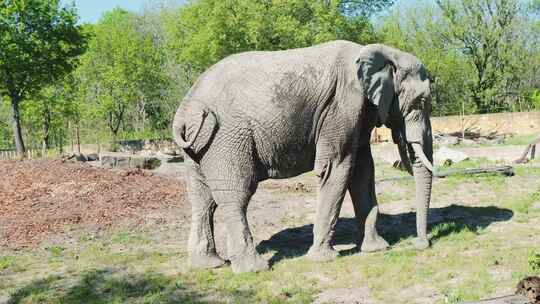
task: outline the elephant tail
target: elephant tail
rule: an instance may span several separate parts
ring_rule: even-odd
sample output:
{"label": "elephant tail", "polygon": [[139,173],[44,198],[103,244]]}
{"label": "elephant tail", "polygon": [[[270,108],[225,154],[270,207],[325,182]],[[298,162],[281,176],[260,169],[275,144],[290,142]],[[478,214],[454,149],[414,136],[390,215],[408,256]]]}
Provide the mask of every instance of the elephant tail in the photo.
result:
{"label": "elephant tail", "polygon": [[212,134],[215,127],[215,118],[213,114],[206,109],[200,108],[198,107],[185,109],[184,107],[180,107],[176,114],[173,125],[173,133],[175,141],[180,148],[185,149],[190,149],[197,152],[207,144]]}

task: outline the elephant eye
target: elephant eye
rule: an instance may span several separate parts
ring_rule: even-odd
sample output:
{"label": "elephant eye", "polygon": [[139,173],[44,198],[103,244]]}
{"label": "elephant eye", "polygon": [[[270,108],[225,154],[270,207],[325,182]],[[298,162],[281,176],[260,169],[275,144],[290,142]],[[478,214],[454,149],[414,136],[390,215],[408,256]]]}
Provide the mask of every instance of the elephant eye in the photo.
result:
{"label": "elephant eye", "polygon": [[416,99],[415,99],[411,106],[411,109],[414,110],[424,110],[425,98],[418,98]]}

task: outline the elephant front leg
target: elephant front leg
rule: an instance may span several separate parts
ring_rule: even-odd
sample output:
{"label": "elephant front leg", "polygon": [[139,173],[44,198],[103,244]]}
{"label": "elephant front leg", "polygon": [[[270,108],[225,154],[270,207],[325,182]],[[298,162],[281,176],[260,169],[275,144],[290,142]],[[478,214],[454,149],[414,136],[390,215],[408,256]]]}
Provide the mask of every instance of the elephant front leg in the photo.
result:
{"label": "elephant front leg", "polygon": [[223,208],[227,233],[227,253],[232,265],[232,269],[234,273],[255,272],[266,270],[269,268],[268,261],[261,257],[256,251],[251,233],[248,224],[246,215],[248,204],[253,192],[246,189],[238,190],[223,190],[223,187],[218,187],[212,191],[214,196],[220,208]]}
{"label": "elephant front leg", "polygon": [[386,249],[389,245],[378,233],[376,227],[376,223],[379,213],[376,196],[374,174],[374,164],[369,146],[360,151],[349,187],[349,191],[352,200],[356,218],[358,223],[360,232],[359,243],[361,251],[366,252],[372,252]]}
{"label": "elephant front leg", "polygon": [[309,250],[307,256],[311,259],[317,261],[329,261],[334,259],[340,254],[334,249],[331,244],[339,214],[346,190],[349,176],[349,166],[345,164],[334,165],[330,161],[321,168],[316,170],[317,174],[320,178],[319,183],[318,200],[313,232],[314,234],[313,244]]}
{"label": "elephant front leg", "polygon": [[188,197],[192,207],[192,219],[189,239],[188,242],[188,261],[191,268],[216,268],[225,264],[225,261],[217,255],[215,246],[213,226],[213,218],[217,205],[214,200],[208,187],[204,181],[197,168],[192,167],[188,183]]}

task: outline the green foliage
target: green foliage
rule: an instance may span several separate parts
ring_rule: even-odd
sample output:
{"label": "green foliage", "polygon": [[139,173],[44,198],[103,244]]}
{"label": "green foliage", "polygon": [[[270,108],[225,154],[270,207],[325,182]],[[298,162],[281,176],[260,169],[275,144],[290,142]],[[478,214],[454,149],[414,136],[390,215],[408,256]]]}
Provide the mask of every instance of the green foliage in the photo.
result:
{"label": "green foliage", "polygon": [[229,55],[243,51],[258,50],[276,50],[302,47],[337,39],[345,39],[358,42],[369,42],[374,41],[374,35],[368,20],[365,16],[347,17],[341,13],[343,2],[338,0],[324,1],[320,0],[314,1],[295,0],[291,1],[273,0],[262,1],[234,0],[221,1],[213,0],[201,0],[191,2],[179,10],[178,16],[174,14],[168,18],[167,29],[170,36],[169,48],[174,49],[177,55],[177,59],[189,72],[188,79],[193,80],[201,72],[212,64]]}
{"label": "green foliage", "polygon": [[506,74],[511,72],[513,55],[515,56],[515,43],[520,42],[516,38],[516,27],[520,17],[519,5],[517,0],[507,0],[501,1],[493,0],[487,1],[463,0],[457,1],[437,0],[437,4],[442,12],[442,20],[447,26],[447,30],[443,38],[448,43],[454,44],[474,67],[473,80],[468,84],[472,99],[479,113],[486,113],[502,107],[494,98],[500,93]]}
{"label": "green foliage", "polygon": [[532,251],[529,255],[528,260],[529,270],[533,273],[540,273],[540,253]]}
{"label": "green foliage", "polygon": [[12,265],[14,260],[14,257],[12,256],[0,256],[0,271],[2,271],[6,269]]}
{"label": "green foliage", "polygon": [[72,70],[75,66],[77,56],[83,53],[85,49],[85,38],[77,24],[77,15],[73,6],[61,6],[60,0],[5,0],[0,3],[0,49],[0,87],[7,92],[14,92],[23,95],[32,91],[44,84],[49,84],[60,76]]}
{"label": "green foliage", "polygon": [[171,121],[178,104],[199,74],[214,63],[231,54],[255,50],[278,50],[302,47],[337,39],[346,39],[364,44],[382,42],[417,55],[427,67],[433,84],[434,115],[540,109],[540,26],[538,1],[492,0],[481,2],[469,0],[449,1],[416,0],[397,7],[373,26],[374,17],[392,5],[395,0],[259,0],[194,0],[180,6],[151,6],[138,15],[118,8],[106,13],[97,24],[78,25],[75,7],[61,5],[61,0],[8,0],[0,3],[0,93],[0,149],[13,148],[14,130],[12,104],[20,104],[20,120],[25,140],[33,147],[62,147],[79,136],[83,143],[102,143],[106,140],[170,137]]}
{"label": "green foliage", "polygon": [[435,7],[425,4],[420,4],[407,9],[395,9],[379,27],[379,36],[384,43],[414,54],[427,66],[433,85],[434,115],[458,114],[464,111],[468,113],[472,112],[471,104],[467,102],[467,93],[463,88],[470,74],[470,68],[466,63],[458,50],[450,48],[440,39],[442,28],[438,12]]}
{"label": "green foliage", "polygon": [[25,151],[20,126],[20,119],[18,111],[19,103],[30,96],[42,87],[52,83],[75,68],[77,61],[77,57],[85,51],[86,38],[77,22],[77,16],[74,6],[62,6],[60,0],[8,0],[0,2],[0,55],[0,94],[9,96],[14,109],[13,122],[16,126],[15,137],[19,153]]}
{"label": "green foliage", "polygon": [[23,124],[27,132],[34,136],[26,136],[32,146],[37,146],[41,145],[45,149],[55,145],[60,146],[64,145],[68,130],[68,123],[79,121],[80,110],[80,106],[76,98],[76,82],[71,73],[69,75],[51,85],[44,88],[32,95],[27,102],[22,104]]}
{"label": "green foliage", "polygon": [[[155,42],[152,36],[139,31],[136,16],[118,8],[104,15],[97,25],[93,27],[93,38],[90,42],[88,51],[82,58],[82,63],[78,73],[81,85],[82,97],[86,104],[90,117],[104,122],[115,140],[126,118],[131,115],[138,117],[136,112],[146,112],[151,101],[161,98],[162,91],[167,87],[167,79],[161,69],[164,59],[164,54],[162,50]],[[147,117],[143,114],[142,119]]]}
{"label": "green foliage", "polygon": [[540,110],[540,90],[538,89],[534,89],[536,90],[531,91],[530,96],[529,94],[530,103],[534,109],[539,110]]}
{"label": "green foliage", "polygon": [[509,111],[521,111],[534,108],[533,99],[529,98],[531,89],[539,86],[540,57],[538,16],[515,0],[494,0],[484,1],[462,0],[456,1],[438,0],[435,5],[427,1],[416,1],[407,6],[398,7],[379,25],[378,32],[383,42],[408,51],[418,56],[427,67],[433,84],[434,115],[463,114]]}

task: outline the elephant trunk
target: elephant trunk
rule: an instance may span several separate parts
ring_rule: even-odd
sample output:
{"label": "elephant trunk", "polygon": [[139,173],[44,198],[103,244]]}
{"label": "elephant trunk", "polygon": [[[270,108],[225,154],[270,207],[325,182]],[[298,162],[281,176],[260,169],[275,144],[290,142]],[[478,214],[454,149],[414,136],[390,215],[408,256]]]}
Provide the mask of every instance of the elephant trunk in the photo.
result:
{"label": "elephant trunk", "polygon": [[415,241],[415,247],[419,249],[424,249],[429,247],[429,241],[427,237],[427,218],[431,197],[433,174],[433,154],[431,132],[427,132],[429,136],[425,136],[422,144],[416,142],[410,144],[414,154],[413,169],[413,173],[415,180],[415,188],[416,216],[417,238]]}
{"label": "elephant trunk", "polygon": [[420,161],[416,161],[413,166],[413,173],[414,173],[416,193],[415,197],[416,205],[416,222],[418,242],[424,244],[419,247],[425,247],[429,246],[429,242],[427,238],[427,218],[431,196],[433,172]]}
{"label": "elephant trunk", "polygon": [[427,218],[431,197],[433,173],[433,154],[431,126],[428,116],[420,115],[420,119],[416,120],[406,121],[402,128],[397,128],[392,130],[393,141],[398,145],[398,149],[401,159],[402,164],[407,171],[415,177],[415,194],[417,237],[414,242],[416,249],[424,249],[429,247],[429,241],[427,237]]}

